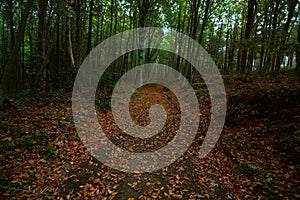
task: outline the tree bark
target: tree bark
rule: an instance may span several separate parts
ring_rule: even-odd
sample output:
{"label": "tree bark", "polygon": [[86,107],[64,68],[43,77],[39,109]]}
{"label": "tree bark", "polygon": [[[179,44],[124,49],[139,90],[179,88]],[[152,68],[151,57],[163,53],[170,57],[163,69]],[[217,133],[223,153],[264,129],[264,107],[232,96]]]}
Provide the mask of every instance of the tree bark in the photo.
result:
{"label": "tree bark", "polygon": [[[18,64],[17,59],[19,57],[20,49],[24,36],[27,20],[31,9],[33,4],[33,0],[29,0],[26,5],[22,16],[21,21],[17,35],[13,49],[10,57],[5,67],[5,68],[1,82],[0,89],[3,96],[13,96],[15,95],[17,91],[16,84],[17,79],[16,78],[17,74],[16,74],[18,70],[17,69]],[[4,101],[0,102],[0,106],[5,102],[2,102]]]}
{"label": "tree bark", "polygon": [[[244,42],[246,42],[247,43],[250,38],[252,29],[253,28],[254,18],[254,9],[256,4],[256,0],[248,0],[248,10],[247,19],[246,28],[244,36]],[[242,47],[241,64],[241,73],[245,73],[246,71],[247,59],[247,55],[248,51],[247,44]]]}
{"label": "tree bark", "polygon": [[[45,31],[46,23],[46,17],[47,5],[48,1],[46,0],[41,0],[39,1],[38,2],[39,9],[38,14],[39,19],[38,22],[38,50],[39,60],[38,64],[41,68],[41,66],[45,58],[46,44]],[[47,83],[47,67],[45,67],[43,73],[43,81],[42,79],[43,86],[43,90],[46,91]]]}
{"label": "tree bark", "polygon": [[296,78],[297,76],[299,83],[300,81],[300,46],[299,48],[300,40],[300,22],[298,25],[298,33],[297,38],[298,44],[298,48],[296,48],[296,68],[295,73],[296,71]]}
{"label": "tree bark", "polygon": [[74,56],[73,56],[72,39],[72,31],[71,24],[72,12],[72,8],[74,4],[74,1],[72,0],[69,7],[68,8],[67,24],[67,28],[66,30],[67,34],[68,54],[70,61],[70,65],[72,69],[76,70],[75,65]]}
{"label": "tree bark", "polygon": [[284,53],[286,49],[284,46],[285,46],[288,36],[289,29],[292,18],[294,14],[294,13],[298,0],[290,0],[288,3],[288,17],[286,22],[284,25],[283,29],[283,33],[281,43],[280,45],[284,45],[279,48],[278,56],[277,54],[276,60],[276,64],[275,69],[276,69],[276,73],[279,73],[283,59]]}
{"label": "tree bark", "polygon": [[8,4],[9,8],[9,19],[10,35],[11,45],[11,49],[13,49],[15,43],[15,39],[14,24],[13,18],[14,18],[13,6],[13,2],[14,1],[10,0]]}
{"label": "tree bark", "polygon": [[90,6],[89,21],[88,36],[87,52],[88,55],[91,50],[91,44],[92,32],[93,18],[93,14],[94,0],[91,0],[90,2]]}
{"label": "tree bark", "polygon": [[[42,64],[40,69],[38,73],[37,72],[37,77],[40,77],[45,70],[49,62],[51,53],[54,45],[53,46],[54,42],[55,39],[54,34],[50,37],[49,43],[46,45],[48,46],[45,57]],[[57,16],[56,19],[55,24],[53,30],[57,30],[59,26],[60,19],[62,15],[63,11],[64,3],[66,1],[62,0],[61,0],[58,6]],[[38,79],[37,80],[38,82]]]}
{"label": "tree bark", "polygon": [[204,31],[207,23],[208,21],[208,17],[210,5],[210,0],[206,0],[206,4],[204,16],[201,29],[199,39],[199,41],[198,41],[200,45],[202,43]]}

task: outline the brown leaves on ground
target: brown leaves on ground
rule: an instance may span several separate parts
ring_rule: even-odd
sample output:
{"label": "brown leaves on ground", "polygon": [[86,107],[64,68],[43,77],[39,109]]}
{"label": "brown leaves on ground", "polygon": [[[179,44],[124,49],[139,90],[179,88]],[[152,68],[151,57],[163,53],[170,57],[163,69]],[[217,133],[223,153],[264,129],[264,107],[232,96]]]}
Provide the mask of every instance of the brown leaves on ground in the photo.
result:
{"label": "brown leaves on ground", "polygon": [[[210,101],[204,84],[197,84],[195,90],[198,96],[201,113],[201,121],[197,136],[194,142],[185,154],[169,166],[152,173],[135,174],[120,172],[110,168],[96,160],[88,153],[77,135],[72,116],[70,93],[62,95],[50,96],[46,98],[23,98],[21,102],[15,101],[15,108],[10,109],[5,113],[1,113],[0,160],[0,170],[1,196],[7,199],[16,198],[33,199],[39,198],[50,199],[202,199],[295,199],[300,198],[300,87],[290,74],[285,74],[277,77],[229,77],[224,79],[228,98],[228,110],[225,125],[221,136],[217,144],[207,157],[201,159],[197,156],[210,119]],[[139,125],[146,125],[149,121],[148,109],[152,103],[161,103],[172,113],[173,118],[169,118],[165,128],[169,132],[162,132],[158,136],[148,139],[138,139],[119,132],[113,124],[111,111],[106,113],[97,112],[102,117],[106,117],[107,121],[103,123],[110,129],[105,133],[113,143],[129,151],[139,152],[156,150],[167,144],[175,135],[178,121],[176,100],[170,91],[153,85],[149,85],[137,91],[132,100],[131,105],[132,117]]]}

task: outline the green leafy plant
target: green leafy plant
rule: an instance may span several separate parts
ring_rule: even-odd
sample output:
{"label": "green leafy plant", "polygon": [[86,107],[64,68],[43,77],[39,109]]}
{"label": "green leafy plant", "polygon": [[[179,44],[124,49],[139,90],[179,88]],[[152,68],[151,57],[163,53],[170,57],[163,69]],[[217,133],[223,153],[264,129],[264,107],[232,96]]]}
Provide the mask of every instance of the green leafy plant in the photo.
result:
{"label": "green leafy plant", "polygon": [[29,145],[30,145],[34,144],[35,140],[34,138],[22,138],[21,140],[22,144]]}
{"label": "green leafy plant", "polygon": [[109,102],[110,102],[110,98],[105,96],[101,97],[99,101],[100,101],[99,104],[99,106],[102,112],[107,113],[108,110],[110,105]]}
{"label": "green leafy plant", "polygon": [[29,184],[31,184],[34,179],[35,175],[32,171],[33,171],[29,166],[27,169],[28,174],[29,172],[29,177],[28,177],[26,182]]}
{"label": "green leafy plant", "polygon": [[6,177],[4,175],[4,171],[2,170],[0,170],[0,183],[2,183],[5,179]]}
{"label": "green leafy plant", "polygon": [[249,178],[251,179],[255,178],[253,177],[261,174],[260,170],[257,169],[247,165],[248,164],[242,163],[244,164],[241,164],[239,169],[241,173],[242,173]]}
{"label": "green leafy plant", "polygon": [[55,146],[51,145],[47,146],[46,145],[42,145],[39,149],[40,152],[44,154],[44,159],[48,159],[50,157],[55,158],[59,157],[58,156],[56,152]]}

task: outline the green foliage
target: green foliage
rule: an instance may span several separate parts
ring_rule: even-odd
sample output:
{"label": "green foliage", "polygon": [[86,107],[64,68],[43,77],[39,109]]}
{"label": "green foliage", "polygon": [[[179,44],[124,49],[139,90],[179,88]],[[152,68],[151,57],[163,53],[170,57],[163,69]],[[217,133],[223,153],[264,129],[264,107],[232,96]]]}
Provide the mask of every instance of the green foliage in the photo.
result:
{"label": "green foliage", "polygon": [[251,166],[252,165],[249,165],[247,160],[242,160],[238,168],[234,172],[235,175],[239,175],[237,174],[241,173],[247,177],[251,180],[254,180],[254,177],[257,176],[261,175],[261,171],[255,167]]}
{"label": "green foliage", "polygon": [[100,108],[100,109],[103,113],[107,113],[109,108],[110,108],[110,98],[106,96],[104,96],[99,100],[100,102],[98,104]]}
{"label": "green foliage", "polygon": [[6,177],[4,175],[4,171],[2,170],[0,170],[0,183],[5,180]]}
{"label": "green foliage", "polygon": [[26,183],[31,184],[32,182],[35,178],[35,174],[34,174],[32,169],[29,167],[28,166],[27,170],[26,170],[29,175],[26,181]]}
{"label": "green foliage", "polygon": [[140,97],[142,95],[140,93],[136,92],[133,94],[132,95],[133,99],[135,97]]}
{"label": "green foliage", "polygon": [[244,174],[247,176],[249,176],[253,178],[255,175],[259,175],[261,174],[260,170],[256,169],[257,168],[250,167],[246,164],[244,163],[243,165],[242,163],[239,170]]}
{"label": "green foliage", "polygon": [[56,153],[56,149],[55,146],[51,145],[42,145],[39,149],[39,150],[43,155],[44,153],[44,159],[46,159],[51,158],[49,157],[56,158],[60,156]]}
{"label": "green foliage", "polygon": [[33,138],[22,138],[21,142],[24,144],[29,146],[35,143],[35,139]]}
{"label": "green foliage", "polygon": [[115,85],[113,83],[115,82],[112,76],[109,71],[105,71],[101,77],[100,81],[99,79],[98,89],[102,90],[106,90],[111,91],[113,90],[113,87],[111,86]]}
{"label": "green foliage", "polygon": [[295,141],[295,137],[293,136],[285,136],[284,135],[283,140],[289,142],[294,142]]}

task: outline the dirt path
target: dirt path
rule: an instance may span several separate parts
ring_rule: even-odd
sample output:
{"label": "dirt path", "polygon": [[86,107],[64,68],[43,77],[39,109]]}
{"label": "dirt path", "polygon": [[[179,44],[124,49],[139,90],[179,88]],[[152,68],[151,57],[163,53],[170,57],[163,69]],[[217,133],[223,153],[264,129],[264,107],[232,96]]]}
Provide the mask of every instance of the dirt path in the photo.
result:
{"label": "dirt path", "polygon": [[[228,96],[228,109],[225,126],[217,144],[207,157],[201,159],[197,156],[210,119],[210,102],[204,85],[197,86],[196,91],[199,98],[201,117],[200,127],[193,143],[185,154],[169,166],[152,173],[135,174],[122,172],[109,168],[93,158],[86,150],[76,133],[72,117],[70,94],[66,95],[58,94],[46,97],[24,98],[19,102],[15,102],[15,107],[0,115],[1,119],[1,129],[0,146],[1,166],[0,170],[1,196],[5,199],[37,198],[54,199],[82,199],[86,197],[93,199],[256,199],[295,199],[300,197],[300,100],[300,87],[289,73],[279,77],[257,78],[225,78],[226,89]],[[149,121],[148,111],[150,106],[155,103],[163,104],[171,114],[163,131],[154,137],[147,139],[137,139],[120,132],[113,123],[112,115],[109,111],[106,113],[98,112],[99,117],[106,119],[105,126],[110,127],[106,134],[114,144],[126,150],[138,152],[153,151],[166,145],[175,135],[180,114],[176,102],[176,98],[166,89],[152,85],[144,87],[135,93],[131,103],[132,118],[140,125],[146,125]]]}

